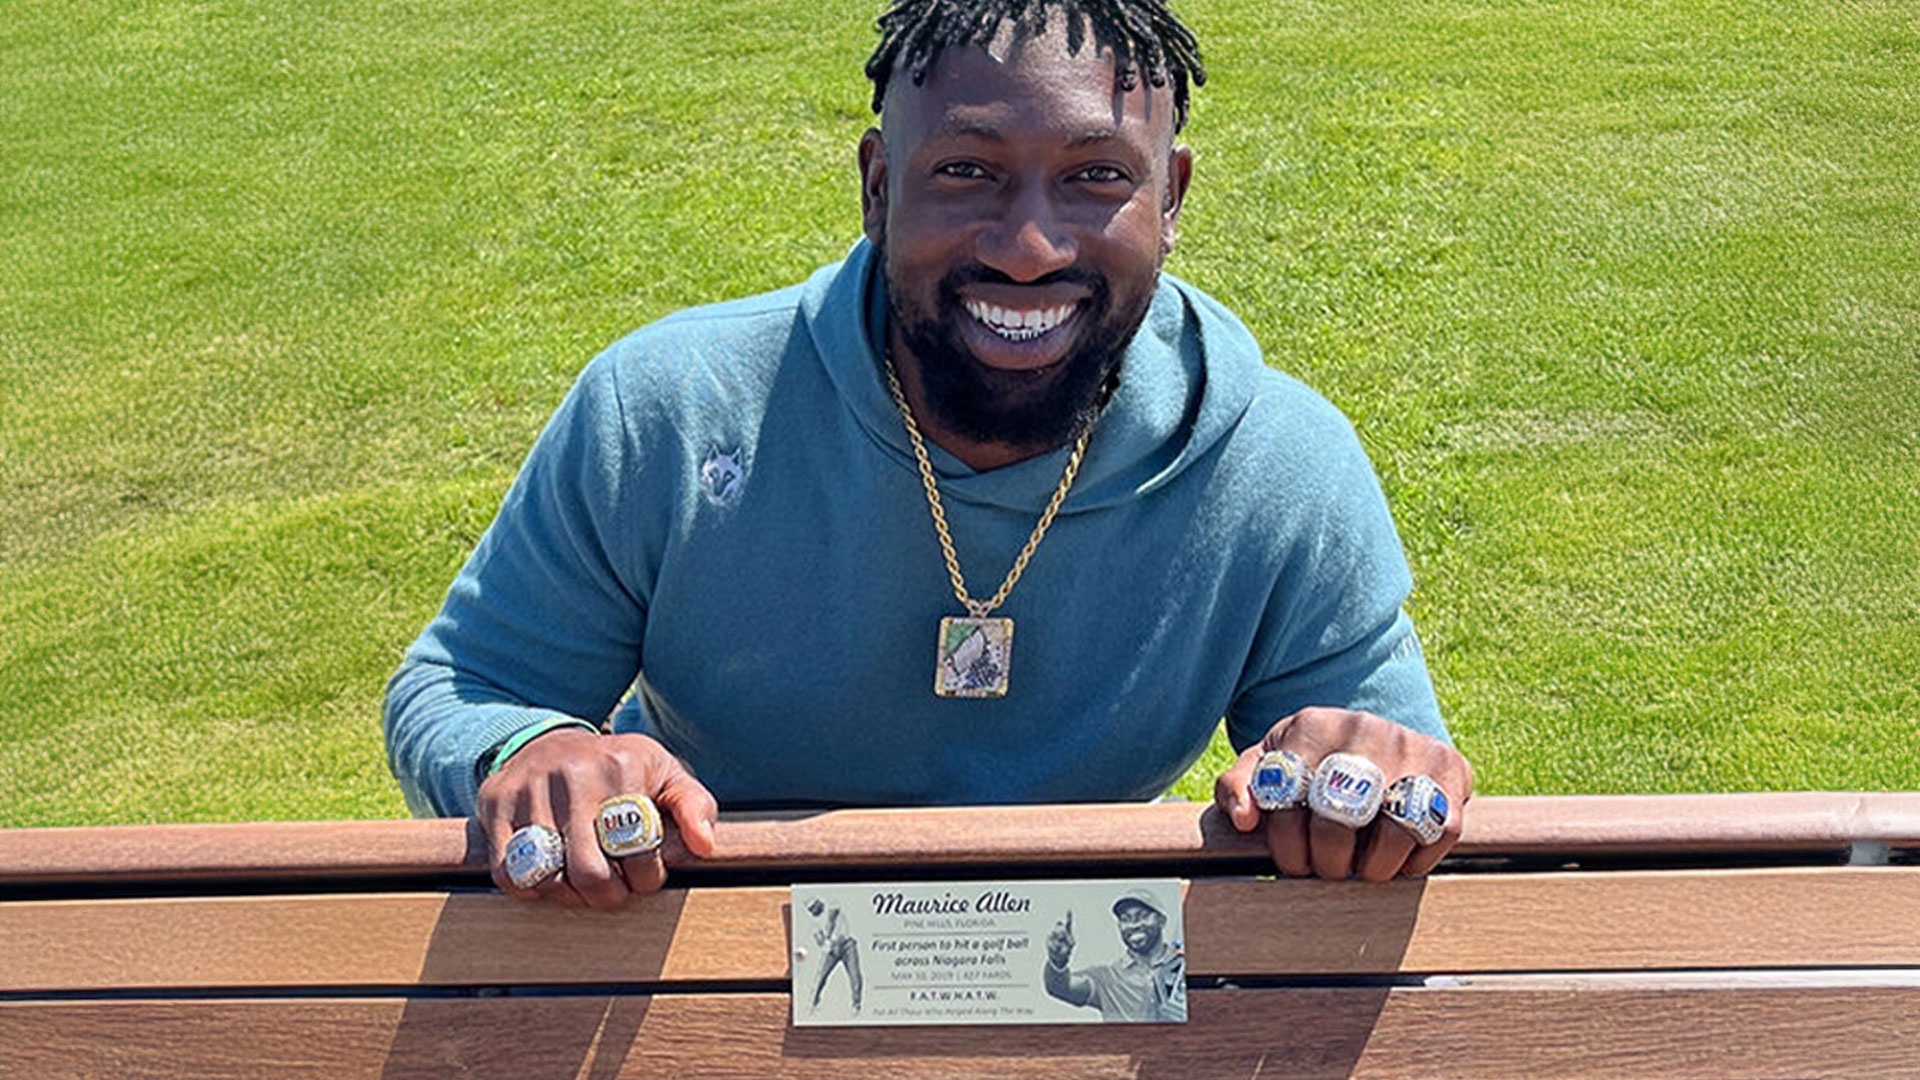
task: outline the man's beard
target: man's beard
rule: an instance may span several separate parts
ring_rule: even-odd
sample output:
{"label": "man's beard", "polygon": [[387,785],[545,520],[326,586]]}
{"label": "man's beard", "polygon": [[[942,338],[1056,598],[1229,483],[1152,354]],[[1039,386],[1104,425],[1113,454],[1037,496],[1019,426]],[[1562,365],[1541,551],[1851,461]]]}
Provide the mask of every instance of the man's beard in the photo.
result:
{"label": "man's beard", "polygon": [[1126,349],[1141,324],[1153,293],[1148,289],[1124,311],[1113,312],[1111,291],[1105,278],[1089,270],[1068,268],[1026,285],[1071,283],[1089,290],[1074,318],[1081,328],[1076,345],[1059,362],[1037,371],[1012,371],[993,368],[978,360],[960,337],[960,321],[973,318],[963,307],[959,290],[974,283],[1016,284],[1010,277],[976,262],[955,268],[943,277],[936,290],[937,312],[930,313],[910,304],[888,274],[888,306],[905,344],[917,360],[923,400],[939,425],[969,440],[1027,448],[1054,448],[1073,438],[1105,402],[1108,378],[1115,376]]}

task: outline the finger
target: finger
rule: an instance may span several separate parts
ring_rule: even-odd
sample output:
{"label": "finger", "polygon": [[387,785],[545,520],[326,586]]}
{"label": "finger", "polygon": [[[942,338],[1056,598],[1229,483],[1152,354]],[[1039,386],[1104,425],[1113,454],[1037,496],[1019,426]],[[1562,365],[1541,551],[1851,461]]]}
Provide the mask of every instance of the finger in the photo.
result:
{"label": "finger", "polygon": [[1261,823],[1261,811],[1253,801],[1250,791],[1251,780],[1264,749],[1261,744],[1256,744],[1241,753],[1230,767],[1216,778],[1214,798],[1216,805],[1239,832],[1250,832]]}
{"label": "finger", "polygon": [[1433,844],[1418,848],[1405,862],[1399,872],[1402,876],[1419,877],[1427,875],[1442,860],[1458,838],[1458,833],[1447,833]]}
{"label": "finger", "polygon": [[633,894],[645,895],[657,892],[665,885],[667,873],[660,851],[656,850],[616,860],[627,886]]}
{"label": "finger", "polygon": [[1310,708],[1281,719],[1271,726],[1260,745],[1262,751],[1282,749],[1289,748],[1288,734],[1300,721],[1302,717],[1309,717],[1324,710]]}
{"label": "finger", "polygon": [[[505,880],[504,888],[511,895],[520,900],[548,900],[570,907],[578,907],[584,904],[565,882],[565,870],[531,889],[515,886],[505,873],[503,845],[500,857],[497,881]],[[538,784],[519,788],[516,797],[517,808],[511,817],[509,834],[528,825],[538,824],[554,829],[555,817],[545,788]]]}
{"label": "finger", "polygon": [[714,828],[718,813],[717,801],[708,789],[678,760],[670,758],[666,774],[659,787],[657,800],[660,807],[672,817],[689,852],[698,857],[711,856],[714,850]]}
{"label": "finger", "polygon": [[1066,933],[1070,939],[1072,932],[1072,928],[1073,914],[1071,908],[1067,913],[1064,921]]}
{"label": "finger", "polygon": [[1313,873],[1325,880],[1344,880],[1352,875],[1356,836],[1354,829],[1319,815],[1313,815],[1308,827],[1308,840]]}
{"label": "finger", "polygon": [[1450,809],[1449,817],[1440,837],[1435,843],[1420,847],[1409,856],[1399,872],[1404,876],[1418,877],[1426,875],[1440,862],[1461,837],[1460,807],[1455,803]]}
{"label": "finger", "polygon": [[562,770],[553,774],[554,798],[565,822],[568,859],[567,880],[588,906],[597,910],[610,911],[620,908],[632,895],[627,878],[616,864],[600,847],[597,817],[601,806],[611,792],[612,783],[594,770],[572,775]]}
{"label": "finger", "polygon": [[561,833],[566,864],[560,873],[544,882],[534,890],[538,898],[572,909],[584,908],[588,904],[571,883],[577,841],[563,825],[564,815],[554,806],[551,787],[545,784],[535,784],[528,788],[529,804],[532,808],[532,820],[555,829]]}
{"label": "finger", "polygon": [[570,909],[585,909],[590,906],[571,885],[568,880],[567,873],[563,872],[539,886],[539,898]]}
{"label": "finger", "polygon": [[1368,836],[1357,861],[1356,871],[1359,877],[1371,882],[1384,882],[1390,880],[1400,872],[1408,857],[1418,847],[1417,838],[1407,827],[1383,816],[1376,819],[1368,831]]}
{"label": "finger", "polygon": [[1425,876],[1445,857],[1461,836],[1464,807],[1472,797],[1473,775],[1471,764],[1456,752],[1451,755],[1451,768],[1441,772],[1436,778],[1448,800],[1448,815],[1440,837],[1435,843],[1421,847],[1411,854],[1399,873],[1405,876]]}
{"label": "finger", "polygon": [[514,883],[506,868],[506,850],[513,834],[529,824],[551,825],[551,815],[544,798],[537,797],[531,789],[517,788],[511,792],[510,801],[500,804],[489,831],[492,848],[490,872],[497,886],[508,895],[523,902],[542,899],[540,888],[524,888]]}
{"label": "finger", "polygon": [[1279,810],[1268,814],[1265,835],[1269,851],[1276,866],[1282,874],[1292,877],[1303,877],[1312,873],[1308,828],[1309,813],[1302,809]]}
{"label": "finger", "polygon": [[489,854],[488,861],[489,873],[496,886],[503,892],[518,899],[531,900],[536,895],[529,890],[521,890],[513,884],[506,871],[505,854],[508,842],[515,828],[514,824],[515,806],[492,793],[483,793],[478,802],[477,811],[483,823],[483,830],[487,838]]}

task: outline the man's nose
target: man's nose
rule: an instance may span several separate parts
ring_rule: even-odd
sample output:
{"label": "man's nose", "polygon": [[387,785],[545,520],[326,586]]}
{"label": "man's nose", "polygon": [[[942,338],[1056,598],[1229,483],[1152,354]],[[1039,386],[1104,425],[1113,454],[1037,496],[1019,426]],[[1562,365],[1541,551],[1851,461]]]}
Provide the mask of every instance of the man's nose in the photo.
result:
{"label": "man's nose", "polygon": [[1077,255],[1073,240],[1043,185],[1023,184],[1008,197],[997,222],[981,235],[977,254],[981,262],[1020,282],[1033,281],[1073,264]]}

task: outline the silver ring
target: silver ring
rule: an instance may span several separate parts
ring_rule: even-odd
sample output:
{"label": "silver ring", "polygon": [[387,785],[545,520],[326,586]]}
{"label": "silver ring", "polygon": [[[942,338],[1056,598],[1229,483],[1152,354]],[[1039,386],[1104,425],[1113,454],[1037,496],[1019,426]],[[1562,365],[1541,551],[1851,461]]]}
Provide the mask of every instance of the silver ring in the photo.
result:
{"label": "silver ring", "polygon": [[1381,814],[1411,831],[1423,846],[1433,844],[1441,838],[1449,815],[1450,803],[1445,793],[1430,776],[1418,774],[1401,778],[1388,787],[1382,803]]}
{"label": "silver ring", "polygon": [[531,890],[558,876],[565,867],[564,842],[559,833],[546,825],[532,824],[516,830],[507,843],[503,859],[507,875],[516,887]]}
{"label": "silver ring", "polygon": [[1249,788],[1253,800],[1261,810],[1270,811],[1291,809],[1305,802],[1311,777],[1303,759],[1296,753],[1286,750],[1270,750],[1261,755],[1255,767]]}
{"label": "silver ring", "polygon": [[1373,820],[1381,804],[1385,784],[1383,772],[1370,760],[1357,754],[1337,753],[1326,757],[1315,771],[1309,791],[1308,805],[1316,815],[1355,829],[1363,827]]}
{"label": "silver ring", "polygon": [[660,847],[663,839],[662,821],[658,808],[650,797],[639,794],[625,794],[604,800],[595,816],[596,832],[600,849],[611,858],[621,858],[648,853]]}

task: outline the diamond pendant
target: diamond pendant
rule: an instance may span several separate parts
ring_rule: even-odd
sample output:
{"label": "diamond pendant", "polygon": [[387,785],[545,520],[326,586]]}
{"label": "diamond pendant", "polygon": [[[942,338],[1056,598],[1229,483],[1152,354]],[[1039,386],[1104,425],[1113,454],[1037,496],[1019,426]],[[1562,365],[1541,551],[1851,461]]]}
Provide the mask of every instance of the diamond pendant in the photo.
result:
{"label": "diamond pendant", "polygon": [[1009,686],[1010,653],[1014,627],[1011,618],[956,616],[942,618],[940,626],[933,692],[942,697],[986,698],[1006,696]]}

